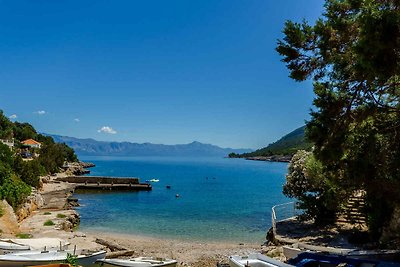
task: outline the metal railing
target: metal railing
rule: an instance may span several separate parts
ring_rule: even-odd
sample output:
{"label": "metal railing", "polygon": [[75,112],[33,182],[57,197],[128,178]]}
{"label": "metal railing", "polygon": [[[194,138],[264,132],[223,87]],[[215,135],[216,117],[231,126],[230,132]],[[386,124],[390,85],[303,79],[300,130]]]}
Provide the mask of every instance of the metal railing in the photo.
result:
{"label": "metal railing", "polygon": [[272,223],[273,234],[276,235],[277,227],[277,222],[278,222],[290,219],[298,216],[299,215],[303,213],[303,211],[301,210],[296,208],[296,202],[287,202],[289,203],[285,203],[273,206],[271,215]]}

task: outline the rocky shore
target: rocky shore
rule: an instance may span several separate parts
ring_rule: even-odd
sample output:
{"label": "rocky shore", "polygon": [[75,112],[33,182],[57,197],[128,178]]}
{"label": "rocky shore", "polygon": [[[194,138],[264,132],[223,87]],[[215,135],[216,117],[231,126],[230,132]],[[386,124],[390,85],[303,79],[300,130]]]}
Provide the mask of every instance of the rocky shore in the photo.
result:
{"label": "rocky shore", "polygon": [[275,162],[290,162],[292,157],[291,155],[274,155],[270,156],[265,156],[247,157],[244,159],[248,160],[264,161]]}

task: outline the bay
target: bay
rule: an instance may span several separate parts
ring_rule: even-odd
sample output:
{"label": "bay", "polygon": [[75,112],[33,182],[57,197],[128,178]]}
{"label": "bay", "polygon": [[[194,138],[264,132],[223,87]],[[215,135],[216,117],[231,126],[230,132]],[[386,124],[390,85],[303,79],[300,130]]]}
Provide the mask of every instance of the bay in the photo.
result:
{"label": "bay", "polygon": [[77,209],[81,216],[80,230],[122,233],[164,238],[205,241],[263,242],[267,231],[271,224],[271,209],[273,205],[290,201],[282,193],[282,188],[287,170],[287,163],[250,161],[242,159],[214,158],[135,157],[81,157],[82,160],[95,163],[96,167],[91,169],[91,175],[97,175],[127,177],[139,177],[141,182],[155,178],[160,180],[156,183],[152,183],[154,189],[149,192],[77,191],[75,195],[81,204]]}

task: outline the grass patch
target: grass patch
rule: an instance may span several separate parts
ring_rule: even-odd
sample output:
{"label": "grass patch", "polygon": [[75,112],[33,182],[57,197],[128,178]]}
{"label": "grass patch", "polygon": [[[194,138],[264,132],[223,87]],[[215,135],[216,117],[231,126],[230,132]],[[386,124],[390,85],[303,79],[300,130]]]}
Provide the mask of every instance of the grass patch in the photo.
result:
{"label": "grass patch", "polygon": [[32,234],[26,233],[19,233],[15,235],[17,236],[15,237],[23,239],[28,239],[33,237]]}
{"label": "grass patch", "polygon": [[0,205],[0,216],[1,218],[4,214],[4,211],[2,207]]}
{"label": "grass patch", "polygon": [[44,215],[51,215],[51,212],[44,212]]}
{"label": "grass patch", "polygon": [[66,218],[67,216],[63,214],[57,214],[57,218],[63,219],[61,218]]}
{"label": "grass patch", "polygon": [[52,221],[52,220],[48,220],[44,222],[44,226],[52,226],[56,224]]}

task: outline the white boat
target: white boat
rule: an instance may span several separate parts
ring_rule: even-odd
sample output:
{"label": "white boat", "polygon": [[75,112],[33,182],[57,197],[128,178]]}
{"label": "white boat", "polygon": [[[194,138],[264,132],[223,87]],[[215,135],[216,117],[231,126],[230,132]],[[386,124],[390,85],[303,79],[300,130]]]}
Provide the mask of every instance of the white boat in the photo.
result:
{"label": "white boat", "polygon": [[156,182],[159,182],[159,179],[156,179],[154,178],[149,181],[154,183]]}
{"label": "white boat", "polygon": [[229,263],[230,267],[293,267],[293,265],[290,265],[276,260],[261,254],[262,253],[252,253],[254,254],[250,254],[247,256],[239,256],[235,255],[229,257]]}
{"label": "white boat", "polygon": [[155,257],[137,257],[139,258],[123,259],[105,259],[97,260],[97,262],[100,266],[105,267],[113,267],[117,266],[124,267],[174,267],[177,265],[177,261],[172,259],[159,258]]}
{"label": "white boat", "polygon": [[[66,261],[68,253],[69,254],[73,255],[74,251],[70,250],[60,251],[55,250],[53,251],[31,251],[17,252],[10,254],[0,255],[0,267],[15,267],[32,266],[49,264],[56,263],[61,263]],[[81,252],[76,255],[77,259],[77,264],[87,267],[92,266],[96,266],[95,264],[96,260],[104,259],[107,251],[98,251],[100,252],[88,253]]]}
{"label": "white boat", "polygon": [[57,238],[32,238],[30,239],[0,239],[0,255],[17,252],[20,252],[30,250],[39,250],[43,249],[52,250],[58,250],[56,249],[64,250],[68,249],[69,242],[66,242],[61,239]]}
{"label": "white boat", "polygon": [[24,245],[12,242],[11,240],[7,241],[0,241],[0,255],[16,252],[21,251],[30,250],[30,246],[26,245]]}

